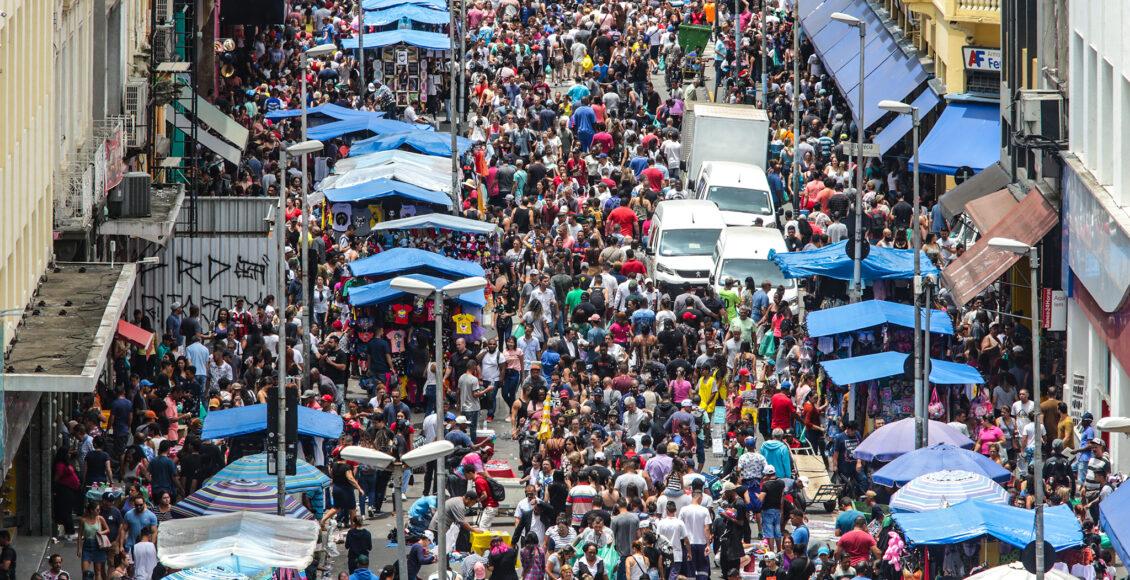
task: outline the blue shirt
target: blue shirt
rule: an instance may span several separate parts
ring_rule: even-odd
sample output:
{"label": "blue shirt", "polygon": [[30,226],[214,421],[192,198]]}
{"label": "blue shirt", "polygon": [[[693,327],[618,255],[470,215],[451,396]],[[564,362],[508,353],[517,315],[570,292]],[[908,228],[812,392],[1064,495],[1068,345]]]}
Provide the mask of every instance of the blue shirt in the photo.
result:
{"label": "blue shirt", "polygon": [[469,435],[465,432],[458,430],[454,430],[446,434],[445,439],[457,447],[472,447],[473,443]]}
{"label": "blue shirt", "polygon": [[569,89],[566,94],[571,100],[574,103],[580,102],[583,97],[591,95],[591,91],[587,87],[582,84],[576,84]]}
{"label": "blue shirt", "polygon": [[1085,449],[1077,454],[1077,461],[1081,464],[1085,466],[1089,460],[1094,456],[1089,447],[1089,443],[1095,438],[1095,430],[1093,426],[1088,426],[1082,430],[1080,437],[1081,447]]}
{"label": "blue shirt", "polygon": [[754,293],[751,300],[755,315],[758,318],[763,315],[765,310],[769,307],[770,303],[769,298],[766,292],[759,288]]}
{"label": "blue shirt", "polygon": [[560,354],[551,350],[546,350],[541,357],[542,369],[542,374],[547,380],[553,373],[561,358]]}
{"label": "blue shirt", "polygon": [[791,534],[794,545],[803,546],[807,546],[810,538],[810,534],[806,525],[800,525]]}
{"label": "blue shirt", "polygon": [[130,509],[124,515],[124,520],[129,526],[129,533],[125,541],[124,547],[127,550],[131,549],[138,537],[142,529],[147,526],[156,529],[158,522],[156,515],[151,511],[146,509],[139,514],[135,509]]}
{"label": "blue shirt", "polygon": [[198,340],[186,348],[186,356],[191,364],[195,367],[195,376],[207,376],[207,366],[210,353],[208,347]]}
{"label": "blue shirt", "polygon": [[436,497],[433,495],[422,497],[415,501],[409,508],[408,515],[410,519],[423,519],[429,517],[437,508]]}
{"label": "blue shirt", "polygon": [[647,162],[648,158],[644,156],[633,156],[629,162],[629,166],[637,177],[640,175],[643,170],[647,168]]}
{"label": "blue shirt", "polygon": [[596,117],[594,112],[590,106],[581,105],[574,110],[571,120],[572,122],[572,127],[576,133],[582,133],[595,134],[594,127],[596,121]]}

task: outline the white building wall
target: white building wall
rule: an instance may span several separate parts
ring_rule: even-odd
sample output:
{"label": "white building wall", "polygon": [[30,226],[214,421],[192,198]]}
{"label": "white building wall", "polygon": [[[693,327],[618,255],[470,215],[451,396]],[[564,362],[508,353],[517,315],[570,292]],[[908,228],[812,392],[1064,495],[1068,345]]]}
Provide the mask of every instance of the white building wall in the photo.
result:
{"label": "white building wall", "polygon": [[[51,256],[52,244],[53,180],[56,163],[54,131],[56,114],[53,22],[57,0],[2,0],[0,7],[7,15],[0,18],[0,310],[22,309],[31,296]],[[4,318],[9,332],[18,319],[8,316]]]}

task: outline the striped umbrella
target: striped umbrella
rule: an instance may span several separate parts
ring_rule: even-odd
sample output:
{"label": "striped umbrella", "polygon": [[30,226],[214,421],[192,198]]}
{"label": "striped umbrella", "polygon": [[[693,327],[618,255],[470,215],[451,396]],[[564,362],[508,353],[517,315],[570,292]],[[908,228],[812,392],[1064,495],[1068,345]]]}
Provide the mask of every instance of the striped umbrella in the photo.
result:
{"label": "striped umbrella", "polygon": [[[201,488],[172,507],[173,517],[182,518],[245,511],[252,511],[273,514],[277,513],[277,488],[254,481],[238,479],[214,482]],[[289,517],[303,519],[314,519],[313,515],[293,497],[287,496],[285,500],[285,514]]]}
{"label": "striped umbrella", "polygon": [[[204,484],[209,485],[223,481],[228,481],[237,479],[254,481],[266,485],[274,485],[277,481],[277,476],[267,474],[267,457],[266,452],[243,457],[228,465]],[[286,480],[286,493],[316,492],[330,486],[330,480],[326,475],[310,464],[302,460],[297,460],[297,466],[296,475],[287,475]]]}
{"label": "striped umbrella", "polygon": [[984,475],[960,470],[943,470],[922,475],[915,478],[893,494],[890,503],[891,511],[910,512],[923,512],[946,508],[970,499],[976,499],[987,502],[1004,505],[1008,503],[1008,493],[1004,488]]}
{"label": "striped umbrella", "polygon": [[250,580],[249,577],[241,573],[233,571],[225,567],[215,566],[192,568],[178,571],[165,577],[165,580]]}

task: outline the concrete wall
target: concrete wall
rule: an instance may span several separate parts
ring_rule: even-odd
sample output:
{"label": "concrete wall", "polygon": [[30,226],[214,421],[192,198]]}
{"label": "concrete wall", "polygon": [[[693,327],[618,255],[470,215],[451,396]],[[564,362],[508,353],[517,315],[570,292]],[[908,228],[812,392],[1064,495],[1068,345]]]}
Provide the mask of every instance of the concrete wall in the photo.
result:
{"label": "concrete wall", "polygon": [[[22,309],[31,296],[49,260],[52,249],[53,177],[57,156],[57,137],[54,131],[56,114],[56,66],[52,27],[58,2],[51,0],[2,0],[0,7],[7,15],[0,18],[0,156],[0,310]],[[17,319],[8,317],[9,331]]]}

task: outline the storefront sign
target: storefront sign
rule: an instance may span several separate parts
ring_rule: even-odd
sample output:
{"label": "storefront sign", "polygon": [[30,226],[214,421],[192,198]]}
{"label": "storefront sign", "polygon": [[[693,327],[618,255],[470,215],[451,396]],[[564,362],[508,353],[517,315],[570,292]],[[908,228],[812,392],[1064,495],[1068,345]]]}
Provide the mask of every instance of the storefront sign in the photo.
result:
{"label": "storefront sign", "polygon": [[1086,379],[1085,375],[1074,373],[1071,378],[1069,397],[1067,402],[1069,415],[1074,419],[1075,424],[1081,424],[1081,415],[1085,412],[1087,404]]}
{"label": "storefront sign", "polygon": [[967,46],[963,48],[965,69],[993,72],[1001,73],[1002,65],[1002,54],[1000,49],[993,48],[971,47]]}
{"label": "storefront sign", "polygon": [[1130,246],[1130,222],[1109,196],[1073,154],[1065,156],[1062,188],[1062,225],[1067,243],[1063,247],[1072,276],[1084,286],[1105,315],[1123,311],[1123,307],[1129,304],[1130,286]]}
{"label": "storefront sign", "polygon": [[1067,298],[1066,292],[1044,288],[1041,291],[1041,305],[1040,309],[1041,325],[1045,330],[1056,332],[1066,331],[1067,323],[1067,306],[1066,302]]}

